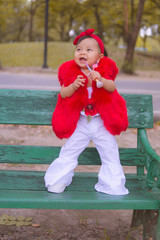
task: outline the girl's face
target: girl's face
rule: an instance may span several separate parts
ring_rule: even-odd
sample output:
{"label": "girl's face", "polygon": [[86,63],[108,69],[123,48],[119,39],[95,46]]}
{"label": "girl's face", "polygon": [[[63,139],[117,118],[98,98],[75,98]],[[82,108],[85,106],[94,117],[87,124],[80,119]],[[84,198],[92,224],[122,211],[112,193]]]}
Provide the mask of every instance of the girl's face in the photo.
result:
{"label": "girl's face", "polygon": [[98,61],[104,56],[101,52],[99,46],[97,42],[94,38],[89,38],[82,40],[78,45],[77,43],[76,50],[74,55],[74,59],[78,66],[80,66],[81,69],[85,69],[87,68],[85,62],[86,62],[91,68],[93,64],[94,64]]}

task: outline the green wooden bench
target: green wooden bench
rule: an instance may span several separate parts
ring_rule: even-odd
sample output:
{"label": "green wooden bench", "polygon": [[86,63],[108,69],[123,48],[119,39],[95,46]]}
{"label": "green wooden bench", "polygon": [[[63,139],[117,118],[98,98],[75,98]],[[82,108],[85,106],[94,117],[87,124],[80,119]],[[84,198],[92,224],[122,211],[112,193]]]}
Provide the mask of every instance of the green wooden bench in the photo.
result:
{"label": "green wooden bench", "polygon": [[[133,209],[132,227],[143,223],[143,239],[147,240],[150,235],[155,240],[160,240],[160,216],[159,212],[160,208],[160,158],[152,148],[148,140],[146,133],[145,128],[153,128],[153,120],[152,95],[124,94],[123,95],[127,102],[129,121],[129,128],[137,128],[137,148],[119,148],[122,166],[137,166],[137,174],[129,173],[125,174],[127,179],[126,185],[130,192],[129,195],[121,196],[113,196],[99,193],[94,190],[94,186],[97,180],[97,173],[76,172],[72,184],[66,189],[64,193],[58,194],[48,193],[44,185],[44,172],[40,171],[0,170],[0,208],[53,209]],[[57,99],[57,92],[50,91],[28,90],[18,90],[0,89],[0,124],[37,125],[50,125],[52,115]],[[44,146],[1,145],[0,146],[0,163],[29,164],[49,164],[58,156],[60,148],[59,146],[48,147]],[[88,147],[79,158],[79,165],[100,165],[100,160],[96,149]]]}

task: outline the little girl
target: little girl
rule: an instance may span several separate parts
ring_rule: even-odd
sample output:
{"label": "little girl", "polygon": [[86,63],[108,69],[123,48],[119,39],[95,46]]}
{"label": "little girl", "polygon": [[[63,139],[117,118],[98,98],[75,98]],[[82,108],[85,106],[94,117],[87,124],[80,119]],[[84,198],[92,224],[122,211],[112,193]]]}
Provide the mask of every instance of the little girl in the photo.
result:
{"label": "little girl", "polygon": [[120,163],[118,148],[114,135],[119,134],[127,129],[128,124],[127,111],[125,100],[117,92],[114,80],[118,72],[116,64],[109,58],[104,55],[104,45],[102,41],[97,35],[93,34],[94,29],[89,29],[77,36],[73,43],[76,47],[74,56],[74,60],[69,61],[64,63],[60,66],[58,75],[61,86],[60,92],[55,110],[53,114],[52,123],[53,129],[55,133],[60,139],[67,138],[65,145],[61,149],[59,156],[49,167],[45,175],[45,183],[49,192],[60,193],[64,191],[67,186],[71,184],[74,174],[74,170],[78,164],[78,158],[81,153],[87,146],[92,139],[98,151],[102,164],[98,176],[98,181],[95,186],[95,191],[113,195],[124,195],[129,193],[125,186],[125,178],[122,167]]}

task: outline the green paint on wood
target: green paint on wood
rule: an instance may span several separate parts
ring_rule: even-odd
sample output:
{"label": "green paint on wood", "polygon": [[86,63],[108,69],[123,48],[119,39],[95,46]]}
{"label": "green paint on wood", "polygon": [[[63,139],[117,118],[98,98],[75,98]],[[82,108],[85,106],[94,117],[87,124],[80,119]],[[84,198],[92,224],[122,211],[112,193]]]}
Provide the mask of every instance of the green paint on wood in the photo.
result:
{"label": "green paint on wood", "polygon": [[[137,148],[119,148],[121,164],[125,166],[137,166],[137,173],[133,174],[126,174],[126,185],[129,190],[129,195],[123,196],[113,196],[96,192],[93,188],[97,181],[97,173],[91,172],[75,173],[72,184],[61,194],[55,194],[47,192],[44,183],[44,172],[36,171],[0,170],[0,208],[18,208],[63,209],[135,209],[143,212],[135,216],[141,216],[145,211],[156,210],[160,210],[160,157],[152,148],[148,140],[145,128],[153,128],[153,116],[152,95],[127,94],[123,94],[127,104],[129,123],[129,128],[137,128]],[[0,124],[14,124],[37,125],[51,125],[52,114],[56,105],[58,92],[33,90],[24,90],[0,89]],[[49,164],[59,155],[60,147],[56,146],[51,147],[43,146],[0,145],[0,163],[33,164]],[[94,148],[88,148],[79,156],[79,165],[100,165],[101,163],[97,150]],[[160,224],[160,216],[156,225],[155,229],[156,240],[159,240],[160,232],[159,228]],[[144,175],[144,168],[146,168],[147,173]]]}

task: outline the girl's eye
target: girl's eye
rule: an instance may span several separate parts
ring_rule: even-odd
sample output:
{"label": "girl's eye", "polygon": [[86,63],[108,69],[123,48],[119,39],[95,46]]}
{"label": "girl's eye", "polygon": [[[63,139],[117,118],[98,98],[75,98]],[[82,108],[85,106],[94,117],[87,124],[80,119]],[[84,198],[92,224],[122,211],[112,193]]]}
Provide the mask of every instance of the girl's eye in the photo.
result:
{"label": "girl's eye", "polygon": [[78,48],[77,47],[77,51],[80,51],[82,49]]}
{"label": "girl's eye", "polygon": [[92,51],[92,49],[87,49],[87,51]]}

